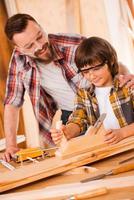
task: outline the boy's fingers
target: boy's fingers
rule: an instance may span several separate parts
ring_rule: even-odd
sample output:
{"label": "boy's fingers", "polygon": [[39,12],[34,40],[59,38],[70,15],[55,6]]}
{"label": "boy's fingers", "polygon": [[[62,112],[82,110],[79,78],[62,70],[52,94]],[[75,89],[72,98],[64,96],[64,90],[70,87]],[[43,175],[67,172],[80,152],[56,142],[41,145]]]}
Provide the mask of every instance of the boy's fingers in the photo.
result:
{"label": "boy's fingers", "polygon": [[112,129],[110,129],[106,130],[106,132],[104,134],[104,136],[106,136],[112,133]]}
{"label": "boy's fingers", "polygon": [[104,138],[106,139],[103,141],[108,141],[114,138],[115,136],[111,134],[112,135],[110,135]]}
{"label": "boy's fingers", "polygon": [[61,135],[53,135],[53,137],[52,135],[53,139],[59,139],[63,136]]}
{"label": "boy's fingers", "polygon": [[112,137],[112,138],[107,139],[109,140],[105,140],[106,143],[111,144],[116,143],[116,139],[117,141],[116,137]]}

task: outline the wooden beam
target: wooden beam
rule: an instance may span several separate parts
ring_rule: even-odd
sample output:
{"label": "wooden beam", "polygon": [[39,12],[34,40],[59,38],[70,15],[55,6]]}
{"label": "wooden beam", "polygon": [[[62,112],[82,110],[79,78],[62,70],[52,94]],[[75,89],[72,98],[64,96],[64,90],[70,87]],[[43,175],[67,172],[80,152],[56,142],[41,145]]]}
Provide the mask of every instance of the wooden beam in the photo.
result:
{"label": "wooden beam", "polygon": [[80,8],[80,1],[78,0],[67,0],[65,1],[66,3],[66,16],[67,28],[68,32],[75,33],[81,33],[81,23]]}

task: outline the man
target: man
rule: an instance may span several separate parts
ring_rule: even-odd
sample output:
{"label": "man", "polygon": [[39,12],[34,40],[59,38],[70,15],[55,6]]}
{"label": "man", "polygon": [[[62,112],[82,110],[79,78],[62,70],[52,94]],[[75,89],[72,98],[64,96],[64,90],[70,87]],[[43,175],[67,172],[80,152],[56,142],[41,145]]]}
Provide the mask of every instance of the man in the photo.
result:
{"label": "man", "polygon": [[[5,27],[5,32],[8,38],[14,45],[14,49],[9,68],[9,72],[7,82],[5,102],[4,121],[6,140],[6,151],[3,157],[5,160],[10,161],[11,156],[18,150],[16,142],[16,135],[20,108],[23,104],[25,91],[27,91],[30,97],[36,118],[39,124],[39,128],[40,132],[43,136],[44,143],[50,146],[54,145],[49,131],[52,119],[58,107],[62,110],[62,119],[65,123],[73,108],[73,100],[75,95],[76,89],[80,86],[83,81],[81,76],[77,73],[77,69],[74,60],[75,50],[84,37],[77,35],[73,36],[69,35],[56,35],[50,34],[47,36],[34,18],[26,14],[17,14],[9,18]],[[131,79],[131,77],[127,77],[126,79]]]}

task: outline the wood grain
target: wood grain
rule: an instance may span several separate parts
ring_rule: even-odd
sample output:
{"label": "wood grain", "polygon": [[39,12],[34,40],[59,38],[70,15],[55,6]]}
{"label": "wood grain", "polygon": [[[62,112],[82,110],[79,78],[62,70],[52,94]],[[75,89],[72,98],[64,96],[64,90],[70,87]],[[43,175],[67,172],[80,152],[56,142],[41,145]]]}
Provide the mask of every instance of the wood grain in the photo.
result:
{"label": "wood grain", "polygon": [[79,154],[84,153],[87,151],[91,151],[97,148],[97,149],[102,147],[100,146],[107,146],[107,144],[104,144],[104,136],[105,130],[103,126],[103,124],[99,129],[97,133],[98,134],[94,134],[95,128],[93,127],[91,127],[88,133],[88,134],[83,135],[78,137],[73,138],[68,141],[63,138],[63,140],[61,142],[60,147],[56,152],[56,156],[58,156],[62,158],[63,159],[71,157]]}
{"label": "wood grain", "polygon": [[81,153],[81,154],[77,156],[73,156],[72,158],[66,159],[61,159],[57,157],[47,158],[45,160],[41,161],[38,163],[34,163],[27,165],[22,166],[18,166],[15,171],[7,171],[4,173],[0,174],[1,178],[0,179],[0,192],[6,191],[19,186],[23,185],[45,178],[64,172],[77,167],[100,160],[125,151],[132,149],[134,149],[134,137],[129,137],[117,144],[111,146],[103,147],[104,146],[95,149],[91,151],[90,150],[85,153]]}
{"label": "wood grain", "polygon": [[[100,190],[102,191],[102,188],[107,188],[108,192],[112,189],[119,188],[123,190],[124,188],[133,187],[134,187],[134,176],[127,176],[125,177],[110,178],[108,179],[100,180],[84,183],[77,182],[69,184],[62,184],[60,185],[47,187],[39,190],[35,190],[23,192],[19,192],[10,194],[1,195],[1,198],[4,200],[12,200],[17,199],[22,200],[26,199],[31,200],[44,200],[42,199],[49,200],[53,200],[55,199],[62,200],[60,199],[64,200],[70,197],[70,196],[79,194],[79,195],[85,192],[92,192]],[[102,199],[110,199],[106,197],[106,198],[102,196]],[[117,199],[117,198],[118,197],[114,198]]]}

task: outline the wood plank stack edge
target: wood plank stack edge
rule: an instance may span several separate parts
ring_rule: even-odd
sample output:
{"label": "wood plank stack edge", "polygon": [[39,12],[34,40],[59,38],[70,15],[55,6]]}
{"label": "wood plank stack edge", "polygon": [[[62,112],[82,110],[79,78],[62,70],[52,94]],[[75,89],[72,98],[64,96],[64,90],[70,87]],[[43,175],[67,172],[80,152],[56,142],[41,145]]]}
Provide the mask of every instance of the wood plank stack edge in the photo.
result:
{"label": "wood plank stack edge", "polygon": [[87,149],[89,150],[84,153],[82,153],[76,156],[72,156],[71,158],[62,159],[59,157],[46,158],[46,159],[38,163],[30,163],[32,164],[17,167],[14,171],[7,171],[3,173],[0,173],[0,193],[20,186],[45,178],[61,173],[80,166],[95,162],[95,161],[99,160],[118,154],[129,150],[134,149],[134,136],[127,138],[119,143],[114,145],[109,146],[102,145],[93,149],[93,150]]}

